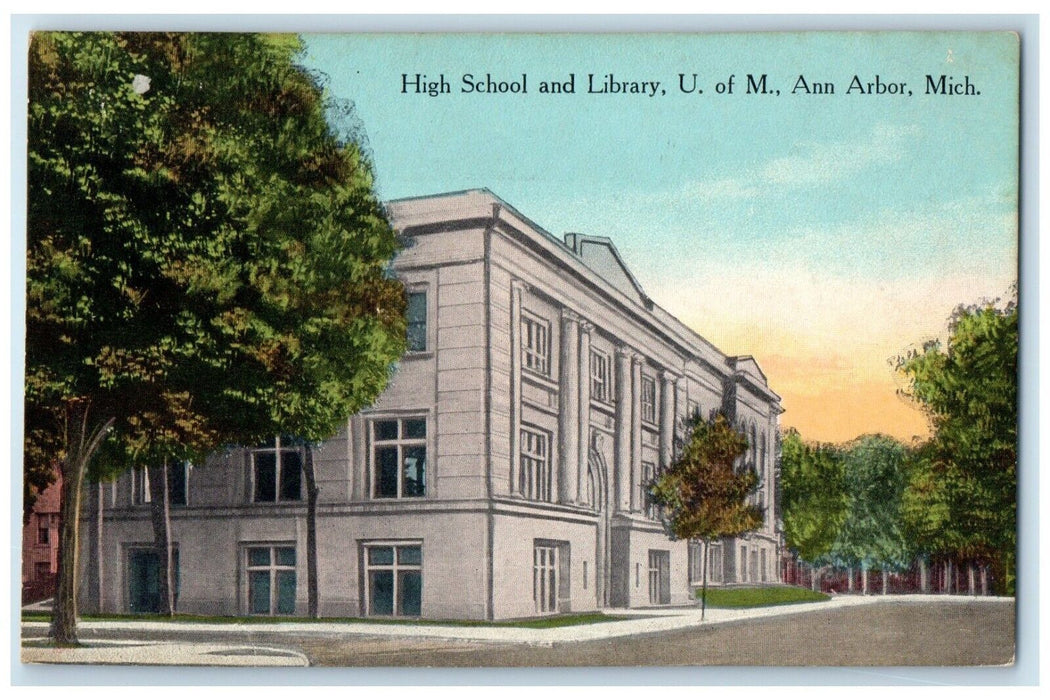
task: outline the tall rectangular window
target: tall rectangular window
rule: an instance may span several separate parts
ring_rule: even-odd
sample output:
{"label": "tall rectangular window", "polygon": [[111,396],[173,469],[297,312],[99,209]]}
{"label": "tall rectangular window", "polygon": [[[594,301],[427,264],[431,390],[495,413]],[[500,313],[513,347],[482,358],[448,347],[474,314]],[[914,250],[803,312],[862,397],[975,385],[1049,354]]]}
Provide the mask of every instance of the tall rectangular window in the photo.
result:
{"label": "tall rectangular window", "polygon": [[258,615],[293,615],[295,611],[296,587],[296,555],[295,548],[291,546],[255,546],[246,548],[246,559],[245,566],[248,589],[248,613]]}
{"label": "tall rectangular window", "polygon": [[642,461],[642,473],[643,475],[642,490],[645,503],[645,511],[648,518],[655,519],[658,517],[658,509],[649,492],[649,487],[656,475],[655,464],[651,462]]}
{"label": "tall rectangular window", "polygon": [[371,544],[365,545],[366,597],[365,608],[369,615],[419,617],[421,612],[422,574],[421,567],[422,561],[421,544]]}
{"label": "tall rectangular window", "polygon": [[373,454],[373,494],[375,498],[425,497],[426,487],[427,436],[425,416],[408,418],[375,420],[372,424]]}
{"label": "tall rectangular window", "polygon": [[611,401],[612,392],[611,389],[611,381],[610,362],[609,357],[600,351],[592,350],[591,355],[591,397],[596,400],[607,403]]}
{"label": "tall rectangular window", "polygon": [[169,501],[171,505],[187,505],[188,501],[188,479],[191,466],[190,462],[174,462],[168,464],[169,490]]}
{"label": "tall rectangular window", "polygon": [[521,327],[522,364],[525,368],[543,375],[550,375],[550,338],[549,323],[523,313]]}
{"label": "tall rectangular window", "polygon": [[550,451],[550,436],[544,432],[522,427],[521,432],[521,460],[519,478],[519,484],[520,492],[527,498],[542,501],[552,501],[552,481]]}
{"label": "tall rectangular window", "polygon": [[650,423],[656,423],[656,394],[655,381],[651,378],[643,376],[641,380],[641,417],[643,421]]}
{"label": "tall rectangular window", "polygon": [[708,564],[709,577],[712,582],[722,583],[724,579],[723,549],[721,544],[710,544]]}
{"label": "tall rectangular window", "polygon": [[427,350],[427,296],[425,291],[407,293],[406,319],[407,323],[407,350],[411,352],[422,352]]}
{"label": "tall rectangular window", "polygon": [[133,505],[144,505],[151,502],[149,478],[149,472],[147,467],[142,467],[131,470],[132,488],[132,501]]}
{"label": "tall rectangular window", "polygon": [[301,500],[302,464],[302,448],[289,446],[292,441],[286,437],[278,437],[268,443],[261,445],[252,452],[252,493],[254,502],[276,502]]}

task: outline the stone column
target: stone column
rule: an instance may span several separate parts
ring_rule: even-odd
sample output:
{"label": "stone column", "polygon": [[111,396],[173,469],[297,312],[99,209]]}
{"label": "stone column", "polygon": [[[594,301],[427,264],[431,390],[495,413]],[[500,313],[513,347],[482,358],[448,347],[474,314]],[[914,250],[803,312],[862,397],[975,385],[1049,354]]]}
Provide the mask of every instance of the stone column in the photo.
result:
{"label": "stone column", "polygon": [[616,509],[622,511],[628,511],[631,506],[631,433],[633,400],[631,391],[632,387],[631,366],[633,354],[629,348],[622,345],[617,348],[616,355],[616,414],[615,461]]}
{"label": "stone column", "polygon": [[556,502],[569,503],[577,481],[573,465],[578,459],[579,445],[579,317],[571,310],[563,309],[561,323],[559,401],[559,467],[556,473],[556,484],[552,485],[552,493],[557,495]]}
{"label": "stone column", "polygon": [[675,376],[665,369],[661,374],[662,384],[660,392],[660,455],[661,463],[658,468],[664,469],[670,465],[673,459],[673,447],[676,419]]}
{"label": "stone column", "polygon": [[521,320],[524,285],[520,280],[511,280],[510,341],[511,346],[510,357],[510,445],[509,494],[520,494],[520,475],[521,393],[522,354],[521,343]]}
{"label": "stone column", "polygon": [[641,492],[641,456],[642,452],[641,435],[641,372],[642,358],[636,354],[632,356],[632,394],[631,447],[630,469],[631,499],[630,510],[637,513],[642,507],[643,503]]}
{"label": "stone column", "polygon": [[673,428],[673,434],[683,436],[683,419],[688,416],[688,381],[686,377],[682,376],[677,379],[676,386],[676,422]]}
{"label": "stone column", "polygon": [[579,332],[579,371],[578,390],[579,394],[578,425],[578,453],[576,464],[575,482],[573,485],[572,502],[579,503],[586,490],[585,486],[589,459],[590,397],[591,380],[590,373],[590,335],[593,325],[585,321],[581,321]]}

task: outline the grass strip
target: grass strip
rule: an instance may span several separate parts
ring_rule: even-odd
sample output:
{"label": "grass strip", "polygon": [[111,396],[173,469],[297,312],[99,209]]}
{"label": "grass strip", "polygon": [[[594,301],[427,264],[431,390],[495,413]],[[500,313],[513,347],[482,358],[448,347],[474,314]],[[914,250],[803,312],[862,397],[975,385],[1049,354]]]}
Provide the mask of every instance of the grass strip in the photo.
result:
{"label": "grass strip", "polygon": [[[805,588],[790,586],[769,586],[749,588],[708,588],[707,595],[707,606],[714,608],[744,608],[774,606],[823,601],[829,600],[831,596]],[[697,588],[696,597],[700,597],[701,591]]]}

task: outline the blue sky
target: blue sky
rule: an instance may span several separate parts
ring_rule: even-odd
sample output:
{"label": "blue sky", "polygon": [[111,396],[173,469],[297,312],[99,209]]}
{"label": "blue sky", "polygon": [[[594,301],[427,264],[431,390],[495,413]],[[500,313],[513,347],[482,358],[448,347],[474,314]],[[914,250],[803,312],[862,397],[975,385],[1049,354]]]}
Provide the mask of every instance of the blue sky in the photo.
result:
{"label": "blue sky", "polygon": [[[308,35],[304,64],[325,74],[331,95],[353,100],[372,150],[380,195],[389,199],[485,186],[556,235],[571,231],[611,236],[638,279],[655,300],[728,352],[754,354],[786,401],[784,421],[816,439],[843,439],[876,429],[905,437],[923,430],[922,416],[898,400],[887,359],[940,333],[954,304],[1003,295],[1017,276],[1017,43],[1013,35],[969,33],[800,33],[687,35]],[[587,74],[630,81],[661,81],[665,96],[587,94]],[[460,77],[467,73],[511,81],[528,74],[528,95],[462,94]],[[445,74],[453,93],[436,97],[401,93],[403,73]],[[980,96],[925,96],[925,74],[970,78]],[[855,74],[864,82],[907,83],[911,96],[844,94]],[[810,82],[833,82],[836,95],[789,94],[801,74]],[[566,80],[574,72],[576,95],[539,95],[540,80]],[[780,95],[745,95],[748,74],[763,75]],[[697,75],[703,95],[680,93],[678,74]],[[733,75],[734,95],[715,93]],[[822,413],[854,416],[829,422]]]}

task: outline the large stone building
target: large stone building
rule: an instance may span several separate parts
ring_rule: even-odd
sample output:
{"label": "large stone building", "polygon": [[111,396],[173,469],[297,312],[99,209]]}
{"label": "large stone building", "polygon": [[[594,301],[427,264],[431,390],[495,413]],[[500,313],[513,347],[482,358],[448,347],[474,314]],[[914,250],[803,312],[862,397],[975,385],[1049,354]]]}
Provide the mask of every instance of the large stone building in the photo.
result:
{"label": "large stone building", "polygon": [[[607,238],[573,234],[558,240],[485,189],[390,202],[388,215],[408,243],[393,267],[408,289],[409,347],[388,388],[373,407],[349,418],[339,434],[313,450],[320,488],[317,528],[322,616],[399,615],[438,618],[500,619],[573,611],[688,603],[700,578],[700,544],[669,540],[648,505],[642,484],[670,459],[683,416],[722,410],[746,432],[762,483],[755,500],[766,509],[764,526],[749,536],[712,545],[709,567],[712,582],[777,581],[779,551],[774,492],[779,399],[752,358],[727,356],[649,299]],[[173,483],[172,529],[179,568],[179,610],[192,614],[303,614],[306,607],[306,512],[300,474],[301,450],[276,438],[270,445],[217,454],[202,465],[178,470]],[[127,474],[105,493],[101,608],[114,611],[148,610],[156,604],[152,533],[143,472]]]}

